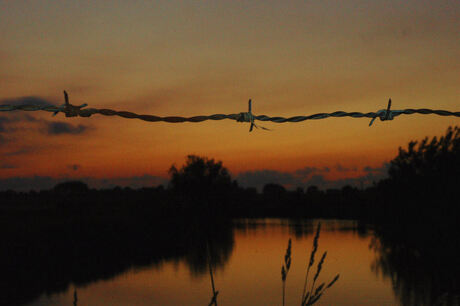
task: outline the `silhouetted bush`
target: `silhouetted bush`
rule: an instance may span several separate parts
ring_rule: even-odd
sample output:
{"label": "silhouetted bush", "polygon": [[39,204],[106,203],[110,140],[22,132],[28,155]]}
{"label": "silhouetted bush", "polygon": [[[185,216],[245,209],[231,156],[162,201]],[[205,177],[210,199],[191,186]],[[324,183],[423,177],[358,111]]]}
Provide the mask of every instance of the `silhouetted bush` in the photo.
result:
{"label": "silhouetted bush", "polygon": [[457,202],[460,195],[460,127],[449,127],[445,135],[439,138],[433,137],[430,142],[427,137],[419,143],[415,141],[411,141],[406,149],[399,148],[399,155],[390,162],[389,178],[381,181],[377,184],[380,202],[379,207],[384,210],[384,216],[392,215],[396,218],[418,220],[451,217],[459,214],[459,208]]}
{"label": "silhouetted bush", "polygon": [[430,192],[443,192],[458,186],[458,176],[460,173],[460,127],[448,127],[446,134],[438,139],[434,137],[429,141],[427,137],[422,140],[416,148],[418,141],[411,141],[408,145],[407,151],[399,147],[399,153],[397,157],[391,161],[389,171],[390,179],[399,184],[403,184],[418,189],[423,193]]}
{"label": "silhouetted bush", "polygon": [[284,197],[286,196],[286,190],[282,185],[271,183],[264,185],[263,190],[263,194],[266,199],[276,200],[280,200]]}
{"label": "silhouetted bush", "polygon": [[178,169],[173,165],[169,171],[171,178],[169,187],[172,192],[184,196],[188,201],[205,203],[214,202],[224,201],[237,184],[233,183],[227,169],[223,166],[221,161],[215,162],[214,159],[210,159],[193,155],[188,155],[185,165]]}
{"label": "silhouetted bush", "polygon": [[58,193],[65,194],[83,193],[88,191],[89,190],[88,185],[80,181],[68,181],[66,182],[61,183],[57,184],[54,188],[54,191]]}

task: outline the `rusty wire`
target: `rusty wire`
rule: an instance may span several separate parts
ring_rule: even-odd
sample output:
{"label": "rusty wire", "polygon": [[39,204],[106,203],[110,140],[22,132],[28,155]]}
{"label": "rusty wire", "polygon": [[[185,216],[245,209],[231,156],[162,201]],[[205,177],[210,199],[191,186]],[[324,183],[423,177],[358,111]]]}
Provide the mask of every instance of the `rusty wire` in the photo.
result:
{"label": "rusty wire", "polygon": [[251,122],[250,131],[252,131],[253,127],[260,128],[267,130],[269,129],[254,124],[256,120],[263,121],[268,121],[277,123],[294,122],[300,122],[308,120],[321,119],[332,117],[372,118],[368,126],[371,126],[376,118],[380,118],[381,121],[392,120],[396,117],[403,114],[407,115],[418,114],[435,114],[441,116],[451,116],[460,117],[460,112],[454,112],[443,110],[434,110],[425,108],[417,109],[391,110],[391,99],[389,100],[387,108],[374,112],[369,112],[365,113],[359,112],[353,112],[337,111],[330,113],[319,113],[307,116],[279,117],[272,117],[264,115],[253,115],[251,109],[251,100],[249,100],[248,112],[243,112],[232,114],[219,114],[196,116],[191,117],[173,116],[161,117],[161,116],[138,114],[126,111],[118,111],[110,109],[101,109],[89,108],[83,109],[87,104],[76,106],[69,103],[68,94],[64,90],[65,104],[61,106],[47,105],[48,106],[38,105],[0,105],[0,111],[12,111],[16,110],[31,111],[44,111],[53,112],[55,116],[57,113],[62,112],[68,117],[89,117],[95,114],[99,114],[107,116],[117,116],[129,119],[138,119],[150,122],[166,122],[171,123],[194,122],[202,122],[208,120],[217,120],[230,119],[239,122]]}

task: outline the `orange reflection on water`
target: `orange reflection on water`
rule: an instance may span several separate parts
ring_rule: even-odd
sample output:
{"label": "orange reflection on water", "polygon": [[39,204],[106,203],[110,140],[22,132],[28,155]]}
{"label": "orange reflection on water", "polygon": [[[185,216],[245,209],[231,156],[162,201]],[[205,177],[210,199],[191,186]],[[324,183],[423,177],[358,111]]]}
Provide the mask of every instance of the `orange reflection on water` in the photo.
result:
{"label": "orange reflection on water", "polygon": [[[296,305],[300,303],[306,268],[312,246],[313,234],[295,236],[293,229],[277,221],[267,225],[244,230],[237,229],[234,234],[235,246],[228,262],[223,268],[218,268],[214,276],[216,288],[219,292],[218,299],[219,305],[282,305],[281,268],[288,240],[292,237],[292,264],[287,278],[286,293],[286,305]],[[324,250],[328,253],[316,285],[331,281],[336,274],[340,272],[340,279],[328,290],[316,305],[393,305],[397,304],[389,282],[378,277],[370,270],[375,255],[369,248],[371,237],[367,235],[360,235],[355,231],[350,229],[351,222],[323,220],[315,265],[310,278],[316,273],[316,265]],[[182,261],[176,262],[171,261],[156,267],[130,271],[110,280],[102,281],[78,289],[78,301],[83,305],[208,305],[212,295],[209,274],[198,276],[191,274],[188,268]],[[73,288],[65,293],[47,298],[43,297],[33,305],[53,305],[70,304],[73,298]],[[345,225],[348,230],[334,230],[332,228]]]}

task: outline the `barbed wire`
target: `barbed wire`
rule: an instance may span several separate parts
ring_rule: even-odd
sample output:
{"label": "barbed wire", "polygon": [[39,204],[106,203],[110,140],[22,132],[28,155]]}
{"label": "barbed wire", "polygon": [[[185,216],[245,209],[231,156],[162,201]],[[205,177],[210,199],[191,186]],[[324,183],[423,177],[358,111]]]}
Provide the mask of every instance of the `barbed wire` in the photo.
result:
{"label": "barbed wire", "polygon": [[70,104],[67,92],[64,90],[65,104],[60,106],[48,105],[0,105],[0,111],[12,111],[16,110],[31,111],[44,111],[53,112],[55,116],[60,112],[64,113],[66,117],[89,117],[95,114],[99,114],[107,116],[118,116],[130,119],[138,119],[150,122],[166,122],[171,123],[194,122],[202,122],[208,120],[217,120],[230,119],[239,122],[247,122],[251,124],[249,131],[252,131],[254,127],[269,130],[269,129],[255,124],[255,120],[264,121],[268,121],[276,123],[294,122],[300,122],[308,120],[314,120],[332,117],[372,118],[368,126],[371,126],[377,117],[382,121],[392,120],[396,117],[403,114],[407,115],[418,114],[435,114],[441,116],[451,116],[460,117],[460,112],[453,112],[444,110],[418,109],[391,110],[391,99],[389,99],[387,108],[374,112],[366,112],[368,113],[338,111],[330,113],[319,113],[307,116],[279,117],[272,117],[264,115],[257,115],[252,114],[252,101],[249,99],[248,108],[248,112],[242,112],[235,114],[218,114],[188,117],[174,116],[170,116],[164,117],[152,115],[140,115],[132,112],[124,111],[118,111],[110,109],[102,109],[90,108],[82,109],[88,105],[84,104],[78,106]]}

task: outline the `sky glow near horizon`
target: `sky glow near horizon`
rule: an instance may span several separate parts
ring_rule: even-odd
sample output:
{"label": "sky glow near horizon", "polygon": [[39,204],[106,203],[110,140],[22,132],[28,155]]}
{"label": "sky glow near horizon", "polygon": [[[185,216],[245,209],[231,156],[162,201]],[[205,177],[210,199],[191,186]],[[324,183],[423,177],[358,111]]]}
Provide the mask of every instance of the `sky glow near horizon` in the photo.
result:
{"label": "sky glow near horizon", "polygon": [[[88,103],[90,107],[132,111],[143,114],[187,116],[246,112],[248,99],[253,98],[253,111],[256,115],[283,116],[307,115],[340,110],[368,112],[385,108],[389,97],[393,100],[393,109],[426,108],[459,111],[460,25],[460,3],[456,1],[176,1],[0,1],[0,104],[40,101],[61,104],[63,100],[62,90],[67,89],[72,104]],[[90,118],[65,118],[62,113],[54,117],[45,112],[2,112],[0,118],[0,190],[14,183],[34,185],[34,177],[49,179],[84,178],[99,186],[115,183],[137,186],[164,182],[171,164],[182,165],[187,154],[195,154],[223,161],[234,177],[248,185],[277,182],[293,188],[313,184],[330,187],[381,177],[387,162],[396,156],[399,146],[406,147],[410,140],[443,135],[448,126],[459,125],[460,118],[431,115],[402,115],[389,122],[376,121],[370,129],[367,119],[335,118],[297,123],[260,123],[274,131],[256,130],[248,134],[249,125],[228,120],[178,124],[154,123],[95,115]]]}

